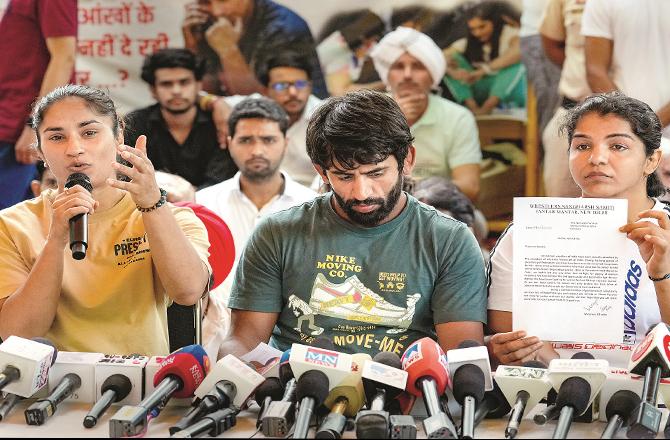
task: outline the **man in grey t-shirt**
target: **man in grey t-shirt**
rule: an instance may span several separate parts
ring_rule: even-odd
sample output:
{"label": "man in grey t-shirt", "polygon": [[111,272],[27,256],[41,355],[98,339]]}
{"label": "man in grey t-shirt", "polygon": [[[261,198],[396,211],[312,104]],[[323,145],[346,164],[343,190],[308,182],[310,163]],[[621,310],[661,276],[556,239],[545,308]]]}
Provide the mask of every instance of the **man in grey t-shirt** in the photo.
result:
{"label": "man in grey t-shirt", "polygon": [[232,312],[230,332],[219,353],[242,355],[263,341],[285,351],[295,342],[309,344],[316,336],[327,336],[343,352],[364,352],[373,355],[380,351],[403,352],[415,340],[428,336],[438,341],[445,350],[454,348],[464,339],[482,340],[486,311],[485,272],[482,257],[475,238],[464,224],[441,214],[402,191],[403,178],[411,173],[415,160],[415,151],[407,121],[392,98],[378,92],[361,91],[330,99],[312,115],[307,132],[308,153],[323,181],[331,186],[332,191],[311,201],[268,217],[260,223],[249,240],[239,264],[229,303]]}

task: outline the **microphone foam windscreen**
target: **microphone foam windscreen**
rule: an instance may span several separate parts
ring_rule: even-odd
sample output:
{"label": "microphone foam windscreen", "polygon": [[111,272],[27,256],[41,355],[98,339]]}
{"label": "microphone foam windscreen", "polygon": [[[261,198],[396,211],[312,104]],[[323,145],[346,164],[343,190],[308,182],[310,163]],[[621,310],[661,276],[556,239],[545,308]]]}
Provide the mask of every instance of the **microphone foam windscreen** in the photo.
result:
{"label": "microphone foam windscreen", "polygon": [[396,353],[383,351],[374,356],[373,361],[398,369],[402,369],[402,364],[400,358]]}
{"label": "microphone foam windscreen", "polygon": [[204,379],[206,372],[201,363],[196,357],[189,353],[183,353],[179,351],[170,355],[164,359],[154,377],[153,383],[155,387],[168,376],[176,377],[181,381],[182,385],[172,396],[179,398],[187,398],[192,396],[200,384]]}
{"label": "microphone foam windscreen", "polygon": [[482,344],[476,341],[472,340],[464,340],[459,343],[458,348],[459,349],[477,347],[481,346]]}
{"label": "microphone foam windscreen", "polygon": [[331,339],[330,339],[326,337],[318,337],[313,341],[311,345],[315,347],[327,350],[336,351],[336,349]]}
{"label": "microphone foam windscreen", "polygon": [[280,400],[283,396],[283,388],[278,378],[272,377],[267,379],[256,389],[255,396],[255,401],[260,405],[262,405],[266,397],[270,397],[272,401]]}
{"label": "microphone foam windscreen", "polygon": [[208,373],[210,369],[210,363],[209,358],[204,348],[200,345],[196,344],[194,344],[183,347],[174,353],[180,353],[191,354],[198,362],[203,370]]}
{"label": "microphone foam windscreen", "polygon": [[68,176],[65,184],[65,188],[70,188],[76,185],[80,185],[81,186],[88,191],[91,192],[93,188],[92,187],[89,176],[83,173],[73,173]]}
{"label": "microphone foam windscreen", "polygon": [[417,386],[419,379],[427,377],[432,378],[435,382],[438,394],[443,394],[449,382],[449,374],[447,368],[447,361],[446,356],[438,343],[427,337],[416,341],[409,346],[404,353],[401,359],[402,365],[402,369],[408,373],[406,391],[417,397],[421,397],[423,392],[420,386]]}
{"label": "microphone foam windscreen", "polygon": [[296,396],[299,402],[305,397],[310,397],[314,399],[316,403],[315,407],[321,406],[329,394],[329,379],[323,372],[316,370],[310,370],[301,375],[296,385]]}
{"label": "microphone foam windscreen", "polygon": [[536,360],[531,360],[523,363],[522,367],[533,368],[541,369],[545,369],[548,367],[543,362]]}
{"label": "microphone foam windscreen", "polygon": [[624,420],[624,425],[628,425],[628,420],[629,418],[640,403],[641,399],[637,394],[629,390],[619,390],[611,397],[606,407],[606,416],[608,420],[617,415],[621,416]]}
{"label": "microphone foam windscreen", "polygon": [[483,371],[475,365],[471,364],[465,364],[457,369],[452,379],[453,389],[453,393],[456,400],[462,405],[466,396],[471,396],[479,403],[483,399],[485,392],[485,380]]}
{"label": "microphone foam windscreen", "polygon": [[594,357],[591,353],[585,352],[577,352],[570,358],[573,359],[594,359]]}
{"label": "microphone foam windscreen", "polygon": [[581,415],[587,409],[591,392],[591,387],[587,380],[580,377],[575,376],[567,379],[561,384],[556,400],[557,407],[562,409],[565,406],[569,406],[573,407],[576,415]]}
{"label": "microphone foam windscreen", "polygon": [[495,403],[495,408],[490,410],[486,418],[489,419],[501,418],[508,414],[511,410],[511,407],[498,385],[498,384],[494,382],[494,389],[485,393],[484,399]]}
{"label": "microphone foam windscreen", "polygon": [[280,359],[279,372],[279,379],[282,385],[286,385],[290,380],[294,378],[294,375],[291,367],[289,363],[290,354],[292,350],[288,349],[282,355]]}
{"label": "microphone foam windscreen", "polygon": [[40,337],[36,337],[31,339],[34,341],[45,345],[51,346],[54,350],[52,357],[51,366],[55,363],[58,354],[58,350],[56,347],[53,342],[48,339]]}
{"label": "microphone foam windscreen", "polygon": [[118,402],[126,398],[132,389],[132,384],[128,377],[124,375],[119,374],[115,374],[108,377],[103,383],[101,387],[102,394],[110,389],[116,393],[115,400],[113,401]]}

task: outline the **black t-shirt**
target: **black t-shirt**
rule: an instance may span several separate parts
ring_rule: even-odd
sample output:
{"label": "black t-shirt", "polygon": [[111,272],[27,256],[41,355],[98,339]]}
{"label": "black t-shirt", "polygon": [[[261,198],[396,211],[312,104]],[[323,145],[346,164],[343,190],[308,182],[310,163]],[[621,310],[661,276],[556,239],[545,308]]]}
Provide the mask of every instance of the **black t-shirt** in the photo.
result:
{"label": "black t-shirt", "polygon": [[182,177],[198,188],[209,186],[230,178],[237,172],[237,168],[228,151],[220,148],[218,143],[216,129],[210,114],[198,110],[192,129],[184,143],[180,145],[172,136],[161,113],[159,103],[130,113],[125,118],[126,126],[124,132],[125,144],[133,146],[139,136],[143,134],[147,136],[147,154],[156,170],[178,175]]}

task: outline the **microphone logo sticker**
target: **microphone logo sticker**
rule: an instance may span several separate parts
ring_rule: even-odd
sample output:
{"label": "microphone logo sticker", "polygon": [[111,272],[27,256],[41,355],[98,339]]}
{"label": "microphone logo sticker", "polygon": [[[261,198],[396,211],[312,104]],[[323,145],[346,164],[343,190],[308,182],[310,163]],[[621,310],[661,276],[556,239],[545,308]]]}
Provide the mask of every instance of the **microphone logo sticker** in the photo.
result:
{"label": "microphone logo sticker", "polygon": [[665,360],[667,364],[670,359],[670,335],[665,335],[663,339],[663,344],[665,355]]}
{"label": "microphone logo sticker", "polygon": [[646,352],[652,343],[655,336],[655,332],[651,332],[646,336],[645,340],[637,346],[631,358],[632,362],[637,362]]}
{"label": "microphone logo sticker", "polygon": [[409,347],[405,352],[401,360],[403,369],[405,369],[423,358],[420,348],[420,343],[415,343]]}
{"label": "microphone logo sticker", "polygon": [[316,365],[334,368],[337,366],[339,355],[335,352],[328,351],[315,348],[308,348],[306,352],[305,358],[305,362],[310,363]]}

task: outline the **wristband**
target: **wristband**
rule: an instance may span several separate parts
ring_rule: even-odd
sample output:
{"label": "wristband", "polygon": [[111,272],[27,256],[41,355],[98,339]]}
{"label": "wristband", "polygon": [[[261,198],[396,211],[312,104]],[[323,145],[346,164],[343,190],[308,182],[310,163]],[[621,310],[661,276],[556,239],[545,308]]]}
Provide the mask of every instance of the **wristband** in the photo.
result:
{"label": "wristband", "polygon": [[649,279],[654,282],[664,281],[665,280],[670,279],[670,273],[668,273],[663,276],[664,277],[657,278],[651,277],[653,276],[648,275]]}
{"label": "wristband", "polygon": [[157,203],[154,205],[148,208],[141,207],[138,205],[136,205],[136,209],[141,212],[144,213],[150,212],[155,210],[159,208],[164,205],[167,201],[167,193],[164,189],[160,188],[159,189],[160,193],[160,197]]}

